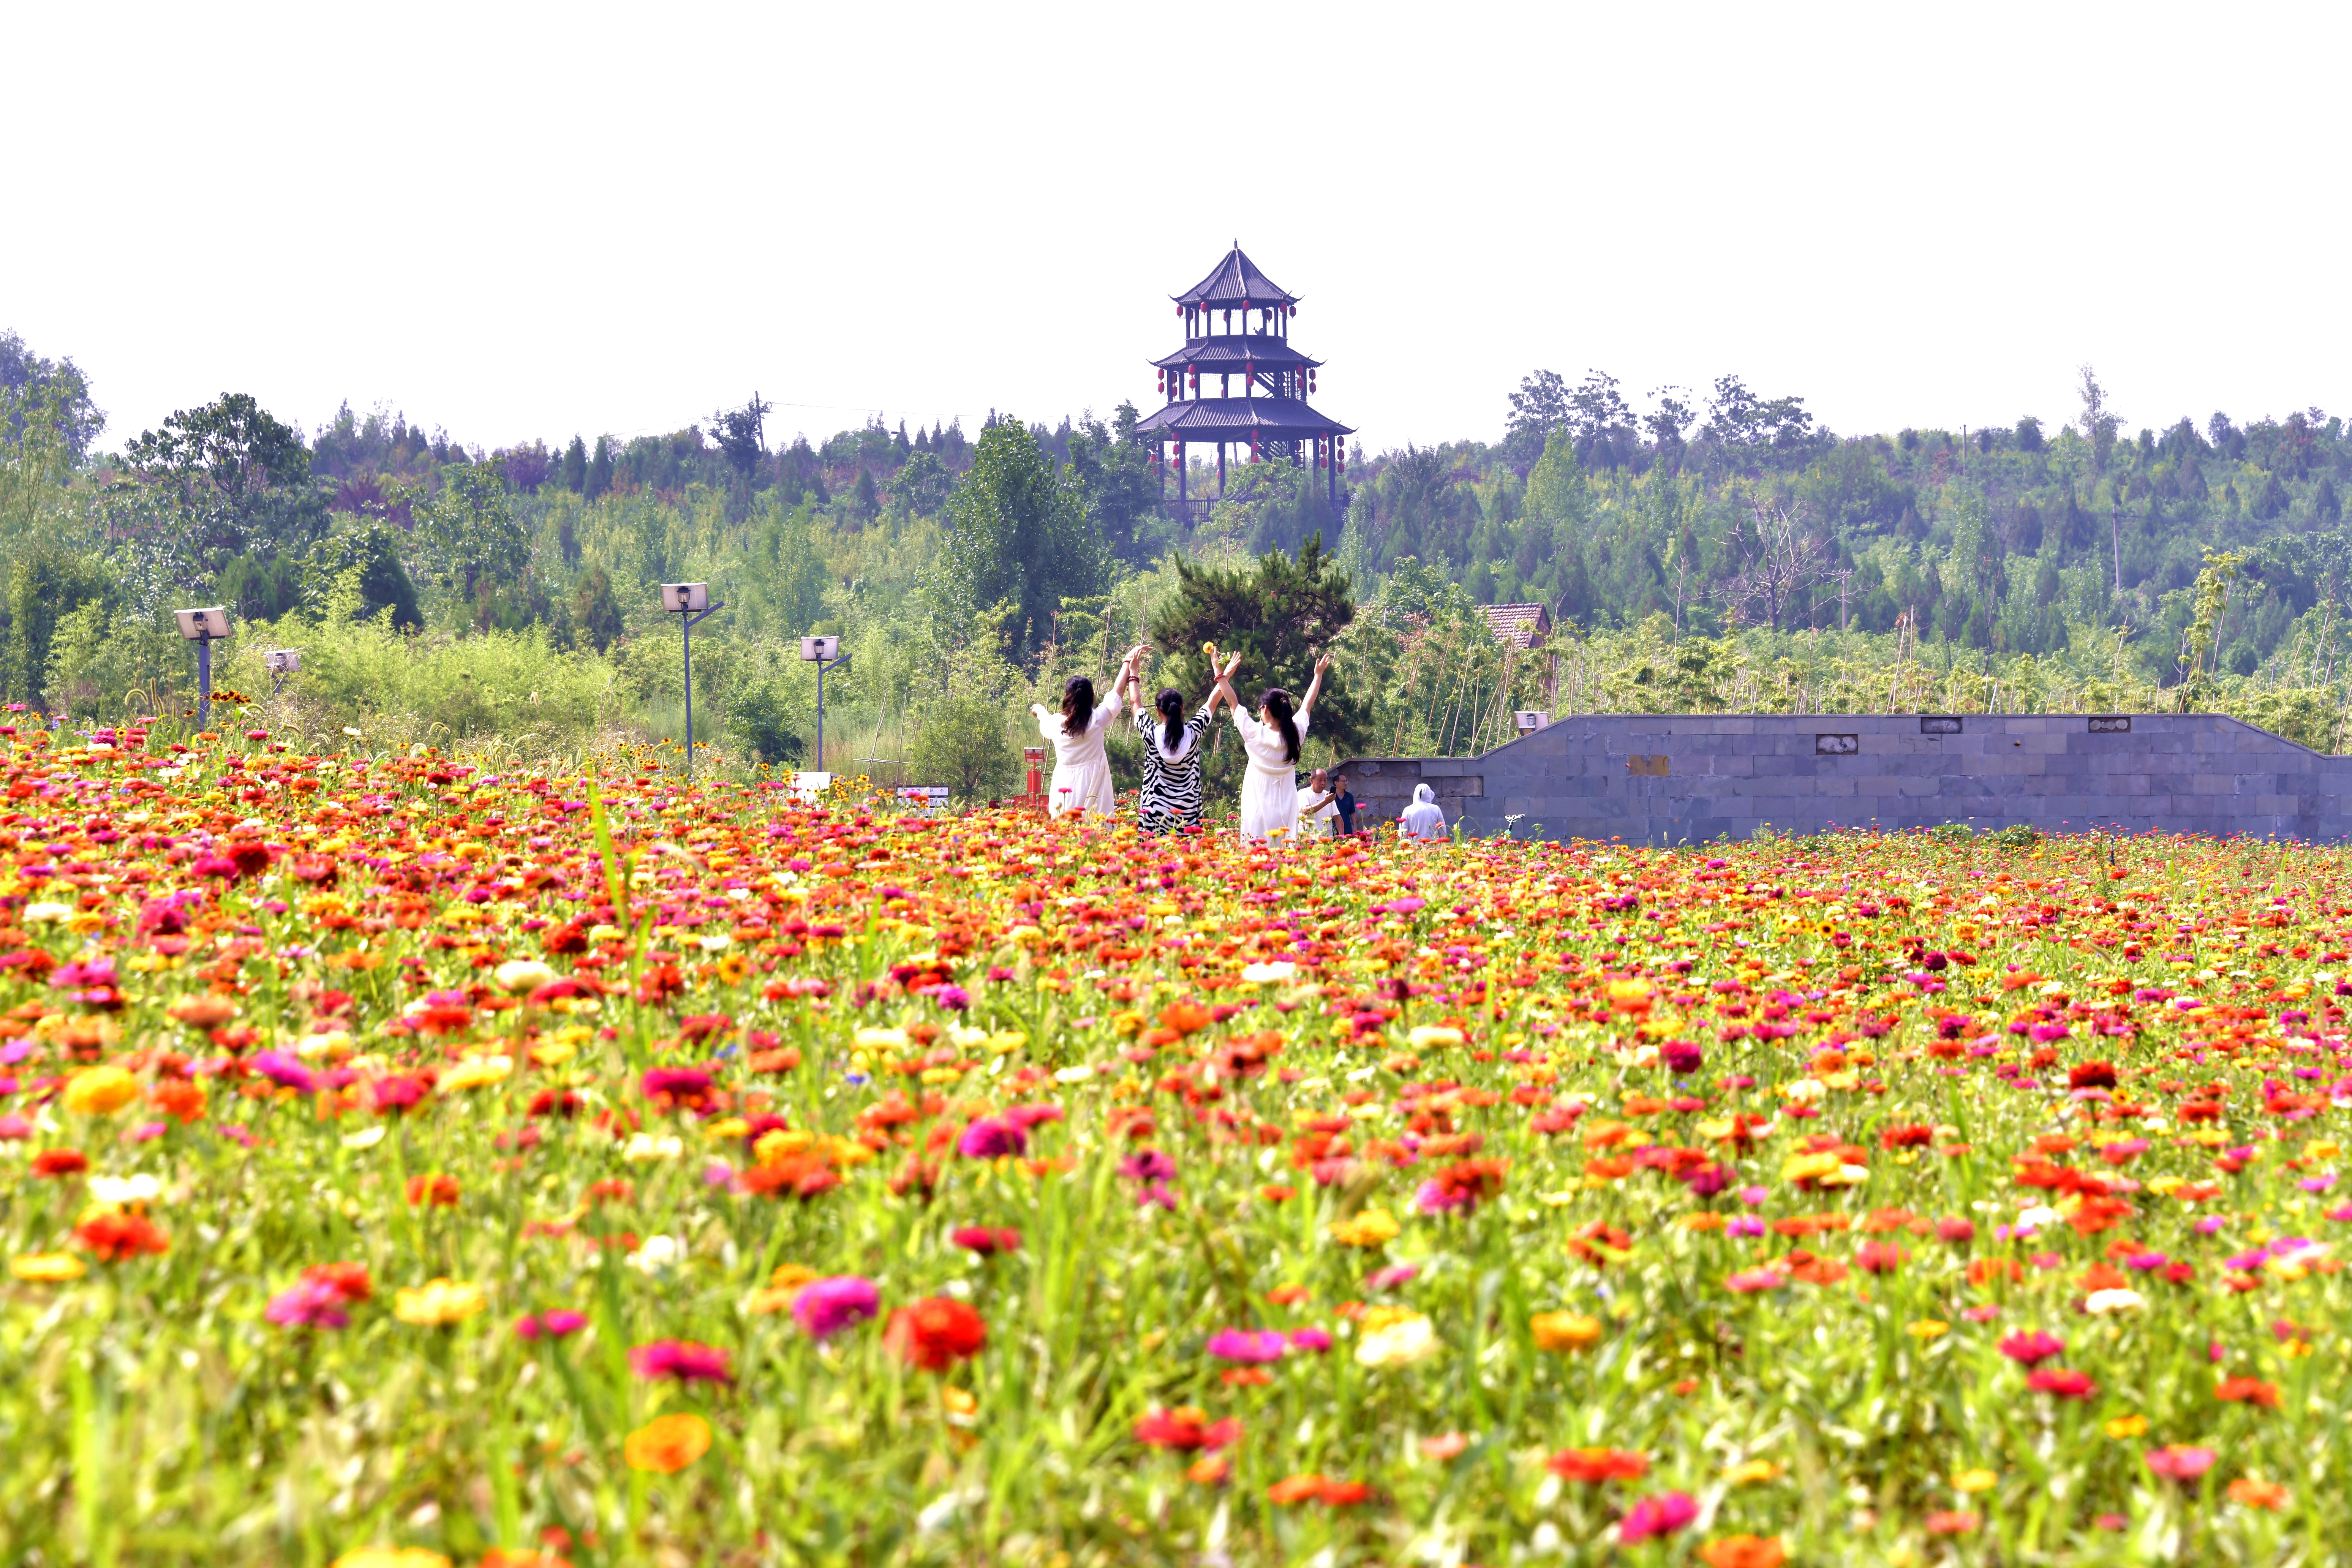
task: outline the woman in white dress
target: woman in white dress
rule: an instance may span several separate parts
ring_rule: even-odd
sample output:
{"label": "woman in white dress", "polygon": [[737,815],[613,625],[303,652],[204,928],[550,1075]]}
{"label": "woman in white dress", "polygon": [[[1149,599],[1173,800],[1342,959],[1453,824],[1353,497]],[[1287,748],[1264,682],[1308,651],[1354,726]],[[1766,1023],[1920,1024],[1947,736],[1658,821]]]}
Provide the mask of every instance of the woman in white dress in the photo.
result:
{"label": "woman in white dress", "polygon": [[1276,687],[1264,692],[1255,720],[1243,710],[1228,682],[1221,679],[1220,689],[1231,703],[1247,760],[1240,797],[1239,827],[1244,842],[1296,837],[1298,804],[1296,768],[1305,733],[1330,658],[1328,654],[1318,660],[1309,689],[1295,709],[1289,692]]}
{"label": "woman in white dress", "polygon": [[1107,733],[1120,707],[1119,690],[1126,685],[1140,649],[1129,650],[1106,703],[1097,709],[1092,681],[1087,677],[1072,677],[1066,683],[1059,714],[1040,704],[1031,704],[1042,737],[1055,748],[1056,762],[1047,789],[1047,811],[1051,819],[1076,812],[1107,818],[1116,813],[1115,791],[1106,749]]}

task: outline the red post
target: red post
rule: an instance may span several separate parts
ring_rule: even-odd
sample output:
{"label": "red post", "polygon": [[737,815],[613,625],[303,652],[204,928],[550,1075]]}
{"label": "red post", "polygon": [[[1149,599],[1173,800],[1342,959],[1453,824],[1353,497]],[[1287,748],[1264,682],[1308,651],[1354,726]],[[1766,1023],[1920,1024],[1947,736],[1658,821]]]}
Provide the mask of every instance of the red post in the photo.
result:
{"label": "red post", "polygon": [[1045,752],[1043,746],[1031,746],[1024,748],[1026,766],[1026,794],[1033,798],[1041,797],[1043,793],[1043,781],[1042,773]]}

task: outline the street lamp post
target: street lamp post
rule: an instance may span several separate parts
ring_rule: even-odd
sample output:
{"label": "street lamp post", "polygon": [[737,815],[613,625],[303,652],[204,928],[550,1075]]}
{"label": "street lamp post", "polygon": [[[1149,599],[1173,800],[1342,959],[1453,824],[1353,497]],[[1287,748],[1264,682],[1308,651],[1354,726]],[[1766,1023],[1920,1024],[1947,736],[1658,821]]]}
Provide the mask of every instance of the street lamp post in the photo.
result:
{"label": "street lamp post", "polygon": [[661,605],[665,612],[680,615],[685,672],[685,769],[687,779],[691,780],[693,751],[692,674],[691,669],[691,629],[701,620],[725,607],[723,604],[709,601],[707,583],[673,583],[660,585]]}
{"label": "street lamp post", "polygon": [[300,651],[297,649],[276,649],[264,652],[264,665],[271,674],[273,685],[273,698],[281,695],[286,678],[290,674],[299,671],[300,665]]}
{"label": "street lamp post", "polygon": [[228,618],[225,606],[182,608],[176,612],[177,626],[182,637],[196,645],[199,692],[199,731],[208,730],[211,692],[211,643],[229,637]]}
{"label": "street lamp post", "polygon": [[816,664],[817,683],[815,771],[824,772],[823,740],[824,721],[823,679],[825,669],[842,661],[839,636],[805,636],[801,640],[801,656],[803,660]]}

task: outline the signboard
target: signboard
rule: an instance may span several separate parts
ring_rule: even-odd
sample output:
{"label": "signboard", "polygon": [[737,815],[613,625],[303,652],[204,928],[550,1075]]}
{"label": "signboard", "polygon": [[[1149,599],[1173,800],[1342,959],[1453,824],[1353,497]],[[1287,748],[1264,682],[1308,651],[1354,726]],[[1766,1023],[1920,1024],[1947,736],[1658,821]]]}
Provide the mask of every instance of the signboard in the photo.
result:
{"label": "signboard", "polygon": [[827,793],[832,785],[834,775],[829,772],[795,771],[791,776],[790,792],[795,798],[814,799]]}
{"label": "signboard", "polygon": [[935,813],[946,811],[950,790],[945,785],[897,785],[892,793],[902,802],[916,808]]}

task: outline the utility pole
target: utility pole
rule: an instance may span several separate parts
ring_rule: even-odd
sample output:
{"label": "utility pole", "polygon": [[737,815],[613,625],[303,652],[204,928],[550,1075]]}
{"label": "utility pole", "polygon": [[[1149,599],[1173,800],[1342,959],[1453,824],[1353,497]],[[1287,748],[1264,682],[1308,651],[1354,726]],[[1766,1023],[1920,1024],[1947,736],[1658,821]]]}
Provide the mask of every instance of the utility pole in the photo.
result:
{"label": "utility pole", "polygon": [[2118,506],[2111,501],[2111,521],[2114,540],[2115,591],[2119,595],[2121,591],[2120,572],[2120,514]]}

